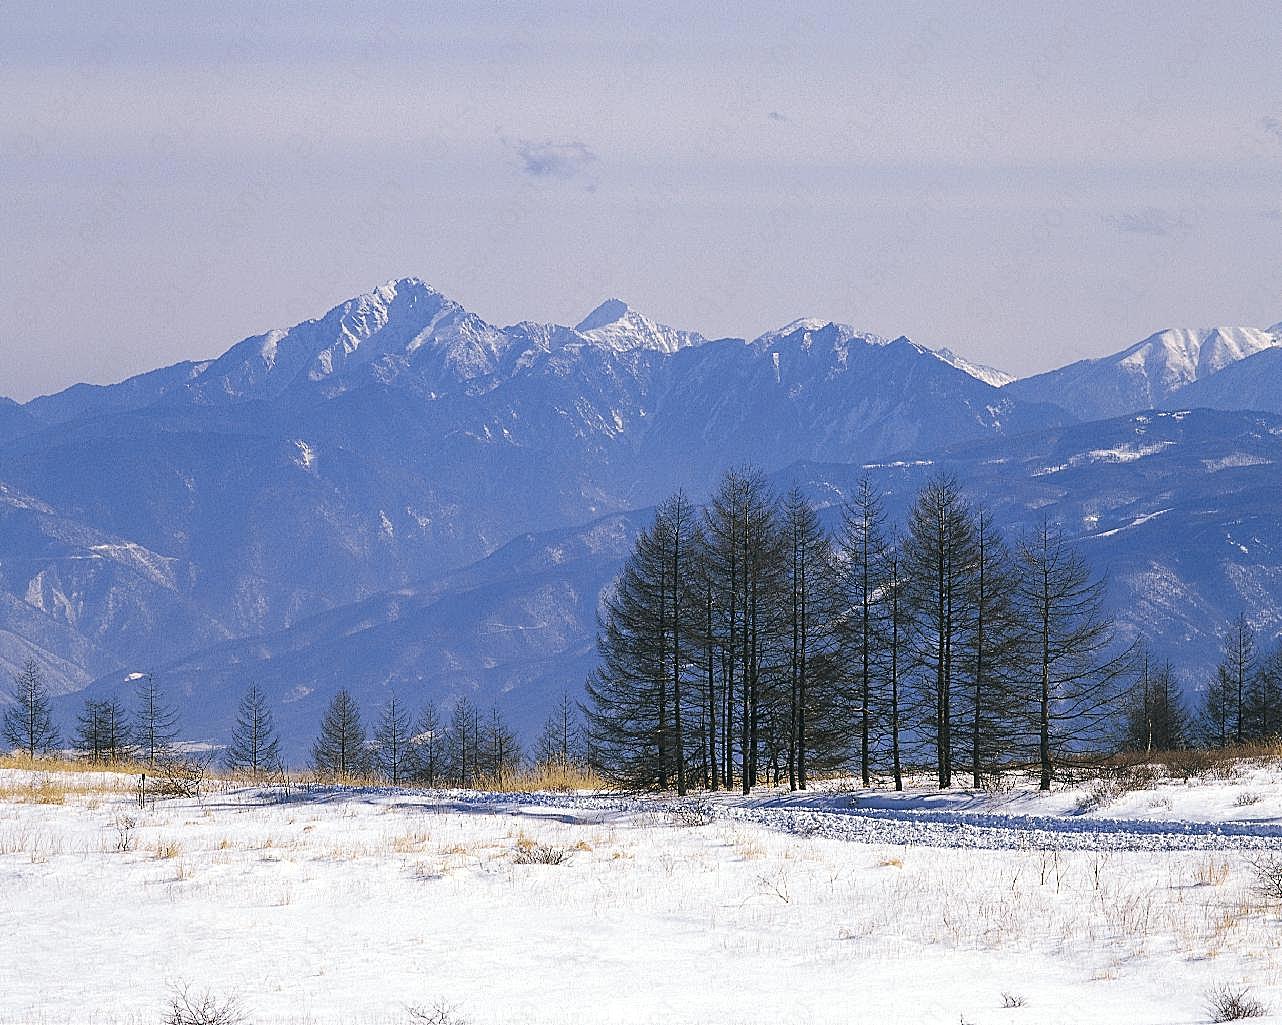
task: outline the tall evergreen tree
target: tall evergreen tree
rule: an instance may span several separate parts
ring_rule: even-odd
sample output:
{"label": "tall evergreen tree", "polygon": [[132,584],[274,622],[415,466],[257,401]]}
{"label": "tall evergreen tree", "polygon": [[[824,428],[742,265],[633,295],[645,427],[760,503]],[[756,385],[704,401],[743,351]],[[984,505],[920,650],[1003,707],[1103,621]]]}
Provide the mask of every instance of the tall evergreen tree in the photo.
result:
{"label": "tall evergreen tree", "polygon": [[960,676],[957,664],[964,641],[964,632],[972,617],[968,614],[967,601],[973,593],[974,547],[972,522],[956,479],[942,475],[928,482],[919,494],[910,514],[904,550],[905,575],[908,581],[911,603],[918,617],[916,663],[926,673],[927,700],[924,726],[933,729],[938,786],[945,789],[952,785],[954,739],[954,696]]}
{"label": "tall evergreen tree", "polygon": [[859,729],[859,761],[862,784],[866,787],[871,783],[874,678],[877,673],[878,645],[884,588],[879,573],[884,563],[885,517],[880,496],[866,477],[858,482],[854,495],[842,509],[843,594],[847,611],[843,619],[843,654],[854,676],[854,703]]}
{"label": "tall evergreen tree", "polygon": [[788,658],[788,744],[787,767],[790,789],[806,790],[813,769],[831,769],[842,762],[845,752],[845,721],[836,678],[837,669],[835,620],[837,611],[836,562],[831,543],[812,506],[796,487],[784,499],[780,516],[785,565],[784,615],[786,623]]}
{"label": "tall evergreen tree", "polygon": [[1233,715],[1232,740],[1240,745],[1248,736],[1247,709],[1249,690],[1256,671],[1256,656],[1255,635],[1244,613],[1240,613],[1229,626],[1223,637],[1223,659],[1221,664],[1232,683],[1233,691]]}
{"label": "tall evergreen tree", "polygon": [[280,742],[270,705],[263,690],[255,682],[246,690],[240,701],[229,744],[224,755],[224,763],[229,771],[246,773],[253,777],[277,770],[282,766],[279,751]]}
{"label": "tall evergreen tree", "polygon": [[483,739],[483,773],[500,789],[519,770],[523,757],[520,745],[515,735],[508,725],[498,706],[493,705],[485,723]]}
{"label": "tall evergreen tree", "polygon": [[1093,579],[1084,558],[1069,543],[1060,529],[1044,522],[1021,540],[1018,551],[1020,567],[1018,602],[1031,637],[1031,677],[1037,682],[1031,710],[1040,767],[1040,789],[1050,790],[1056,765],[1065,756],[1100,745],[1116,716],[1124,693],[1123,683],[1134,662],[1134,647],[1116,653],[1112,618],[1104,612],[1104,581]]}
{"label": "tall evergreen tree", "polygon": [[957,668],[964,684],[960,689],[969,740],[967,744],[973,787],[980,788],[984,774],[997,771],[1002,757],[1013,752],[1022,725],[1014,713],[1024,695],[1019,692],[1027,677],[1023,663],[1027,639],[1014,602],[1017,580],[1010,550],[988,511],[981,508],[972,516],[972,568],[965,614],[970,618],[963,628]]}
{"label": "tall evergreen tree", "polygon": [[[661,600],[670,604],[662,616],[668,632],[663,652],[670,660],[671,742],[661,735],[662,746],[670,748],[678,795],[687,794],[687,734],[690,730],[691,720],[685,704],[691,692],[685,687],[687,673],[698,670],[691,660],[696,653],[694,643],[698,635],[696,573],[699,536],[694,509],[683,491],[678,491],[661,506],[655,524],[655,536],[660,545],[666,565],[661,574]],[[666,702],[662,695],[665,688],[660,686],[664,720],[659,728],[667,733]],[[660,764],[661,777],[667,774],[665,767]]]}
{"label": "tall evergreen tree", "polygon": [[318,774],[343,780],[364,775],[369,765],[366,734],[357,702],[344,687],[333,698],[323,717],[319,734],[312,748],[312,764]]}
{"label": "tall evergreen tree", "polygon": [[563,690],[555,708],[545,721],[535,746],[534,759],[536,765],[565,767],[579,764],[582,760],[581,729],[577,707],[567,690]]}
{"label": "tall evergreen tree", "polygon": [[1282,734],[1282,645],[1275,645],[1273,649],[1261,660],[1251,682],[1247,704],[1248,738],[1255,740],[1273,740]]}
{"label": "tall evergreen tree", "polygon": [[[737,741],[739,786],[746,794],[757,781],[764,704],[774,701],[787,702],[781,688],[772,687],[785,663],[787,626],[782,597],[786,589],[786,560],[778,506],[761,471],[748,468],[726,474],[705,513],[702,535],[706,541],[705,559],[714,582],[719,617],[716,626],[725,705],[721,713],[723,759],[722,776],[729,787],[735,773],[732,754]],[[769,717],[777,723],[787,719],[777,712]]]}
{"label": "tall evergreen tree", "polygon": [[447,751],[447,740],[438,708],[430,699],[423,709],[414,727],[413,748],[413,777],[415,781],[429,787],[437,787],[446,777],[448,772]]}
{"label": "tall evergreen tree", "polygon": [[1123,746],[1128,750],[1150,754],[1155,751],[1180,750],[1190,742],[1188,717],[1171,662],[1153,665],[1147,650],[1141,649],[1138,656],[1140,667],[1139,676],[1132,689],[1125,716]]}
{"label": "tall evergreen tree", "polygon": [[465,697],[460,696],[456,701],[451,712],[451,719],[446,733],[445,756],[447,777],[456,785],[462,787],[474,787],[485,770],[481,764],[480,741],[480,716],[474,705]]}
{"label": "tall evergreen tree", "polygon": [[1236,683],[1226,665],[1222,662],[1216,669],[1213,677],[1203,694],[1198,723],[1199,735],[1204,746],[1223,749],[1228,747],[1234,736],[1236,697]]}
{"label": "tall evergreen tree", "polygon": [[912,661],[914,620],[909,598],[909,587],[903,571],[903,540],[893,532],[884,546],[882,572],[884,587],[883,600],[886,614],[882,626],[882,639],[886,662],[886,716],[890,742],[891,767],[895,791],[903,791],[903,755],[902,751],[903,711],[902,680],[912,672]]}
{"label": "tall evergreen tree", "polygon": [[139,682],[135,699],[131,727],[131,735],[141,758],[151,767],[172,756],[178,732],[178,711],[165,697],[153,673],[147,673]]}
{"label": "tall evergreen tree", "polygon": [[585,685],[589,701],[586,711],[590,761],[605,779],[630,789],[667,788],[670,772],[667,743],[668,687],[666,600],[667,563],[657,521],[640,533],[630,556],[606,598],[597,641],[600,664]]}
{"label": "tall evergreen tree", "polygon": [[130,734],[128,713],[121,703],[114,699],[93,700],[89,699],[77,719],[77,732],[74,745],[79,753],[92,761],[113,763],[127,760],[134,752]]}
{"label": "tall evergreen tree", "polygon": [[5,742],[32,760],[56,751],[59,741],[59,733],[53,722],[49,695],[39,665],[32,659],[28,659],[14,679],[12,693],[13,702],[4,712],[2,732]]}
{"label": "tall evergreen tree", "polygon": [[408,709],[393,693],[383,707],[374,736],[373,760],[376,768],[385,780],[395,786],[401,785],[409,780],[414,770],[415,753],[413,741],[412,718]]}

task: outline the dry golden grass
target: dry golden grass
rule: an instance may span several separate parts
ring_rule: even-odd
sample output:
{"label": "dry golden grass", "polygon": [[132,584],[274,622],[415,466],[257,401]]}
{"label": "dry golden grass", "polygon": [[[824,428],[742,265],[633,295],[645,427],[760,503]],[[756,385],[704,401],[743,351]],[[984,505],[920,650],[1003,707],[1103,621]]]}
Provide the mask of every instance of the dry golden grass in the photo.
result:
{"label": "dry golden grass", "polygon": [[69,758],[60,756],[38,757],[33,760],[23,753],[0,754],[0,769],[7,769],[43,772],[74,773],[111,773],[125,775],[135,775],[151,771],[146,764],[129,760],[95,762],[83,759]]}
{"label": "dry golden grass", "polygon": [[1218,887],[1223,885],[1229,877],[1231,870],[1230,864],[1223,859],[1209,858],[1197,866],[1194,875],[1194,879],[1197,885]]}
{"label": "dry golden grass", "polygon": [[1107,760],[1105,767],[1123,767],[1145,765],[1164,768],[1172,777],[1224,779],[1231,779],[1239,765],[1256,765],[1282,762],[1282,737],[1270,740],[1249,742],[1220,749],[1185,749],[1170,751],[1154,751],[1150,753],[1124,753]]}
{"label": "dry golden grass", "polygon": [[48,805],[61,805],[66,803],[67,790],[65,786],[51,779],[44,779],[6,785],[0,784],[0,803],[18,803]]}
{"label": "dry golden grass", "polygon": [[498,778],[482,777],[473,784],[475,789],[506,793],[528,793],[546,791],[561,792],[604,789],[605,784],[601,777],[587,767],[571,763],[552,763],[533,766]]}
{"label": "dry golden grass", "polygon": [[396,853],[405,854],[420,853],[425,849],[430,840],[430,835],[425,832],[413,832],[392,837],[389,841],[389,848]]}
{"label": "dry golden grass", "polygon": [[152,850],[155,857],[159,860],[168,860],[178,857],[182,852],[182,847],[178,842],[171,840],[162,840],[156,842]]}

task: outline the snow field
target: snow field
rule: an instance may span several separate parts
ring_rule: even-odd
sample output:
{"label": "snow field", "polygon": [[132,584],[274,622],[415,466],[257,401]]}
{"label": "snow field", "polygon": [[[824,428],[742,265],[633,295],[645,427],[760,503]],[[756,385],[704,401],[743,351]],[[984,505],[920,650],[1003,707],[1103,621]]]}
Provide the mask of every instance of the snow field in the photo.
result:
{"label": "snow field", "polygon": [[[313,791],[290,803],[262,803],[263,792],[241,789],[138,809],[120,777],[54,804],[0,802],[0,1023],[136,1025],[158,1022],[175,985],[237,997],[258,1025],[408,1023],[407,1007],[445,1002],[471,1023],[809,1023],[813,1022],[1162,1023],[1205,1021],[1204,992],[1217,983],[1245,984],[1275,1011],[1282,1008],[1282,911],[1254,895],[1250,850],[1038,850],[1019,837],[1003,850],[856,842],[788,832],[735,816],[767,809],[772,798],[720,799],[708,818],[675,816],[664,801],[386,791]],[[950,804],[1028,806],[1053,819],[1062,795],[1036,802],[1021,795],[914,795],[900,799],[942,817]],[[819,794],[808,814],[889,799],[891,795]],[[560,864],[517,864],[519,853],[544,845],[565,858]],[[1003,1008],[1003,992],[1024,998],[1024,1007]]]}

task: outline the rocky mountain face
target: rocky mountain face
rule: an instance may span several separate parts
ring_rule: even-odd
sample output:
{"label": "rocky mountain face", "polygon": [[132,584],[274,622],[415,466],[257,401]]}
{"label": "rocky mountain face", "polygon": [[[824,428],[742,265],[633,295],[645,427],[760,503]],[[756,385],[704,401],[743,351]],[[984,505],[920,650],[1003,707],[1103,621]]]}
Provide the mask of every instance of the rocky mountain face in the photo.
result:
{"label": "rocky mountain face", "polygon": [[[798,321],[753,340],[712,339],[659,324],[610,299],[573,327],[540,324],[490,325],[418,280],[405,278],[339,305],[319,319],[244,340],[215,360],[178,364],[109,387],[81,386],[25,404],[0,402],[0,672],[35,656],[58,692],[127,687],[129,675],[154,668],[180,692],[191,729],[218,740],[244,683],[257,679],[275,698],[282,721],[304,739],[337,686],[357,686],[373,702],[393,686],[445,700],[460,693],[502,702],[529,728],[563,687],[578,688],[590,664],[597,603],[652,504],[680,485],[700,497],[727,466],[750,462],[803,484],[828,505],[862,473],[872,473],[902,503],[929,473],[949,467],[1015,528],[1041,512],[1072,523],[1112,573],[1128,621],[1205,663],[1216,624],[1252,595],[1262,627],[1271,628],[1274,595],[1270,474],[1276,475],[1276,427],[1269,418],[1209,413],[1080,424],[1101,402],[1131,413],[1219,387],[1202,405],[1249,409],[1268,398],[1251,363],[1274,358],[1273,331],[1164,332],[1114,357],[1020,382],[952,354],[822,321]],[[1181,532],[1214,543],[1203,557],[1189,551]]]}

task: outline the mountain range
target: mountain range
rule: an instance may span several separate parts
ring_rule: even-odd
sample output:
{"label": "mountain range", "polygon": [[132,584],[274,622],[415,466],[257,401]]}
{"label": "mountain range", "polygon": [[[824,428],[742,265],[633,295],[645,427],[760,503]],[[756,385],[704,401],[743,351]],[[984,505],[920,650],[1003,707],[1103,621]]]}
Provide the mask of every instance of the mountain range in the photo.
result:
{"label": "mountain range", "polygon": [[898,509],[929,474],[947,468],[1012,528],[1050,514],[1077,532],[1111,582],[1125,629],[1144,632],[1199,673],[1215,658],[1216,629],[1242,606],[1269,636],[1282,618],[1277,465],[1282,456],[1280,327],[1163,331],[1114,355],[1018,381],[952,353],[806,319],[752,339],[711,339],[656,323],[618,300],[607,300],[573,327],[532,323],[492,326],[417,279],[399,279],[337,306],[319,319],[242,340],[217,359],[177,364],[110,386],[81,385],[22,404],[0,399],[0,670],[36,658],[68,712],[88,693],[118,691],[150,669],[176,690],[191,735],[221,741],[241,687],[255,679],[270,693],[297,757],[330,694],[346,683],[374,704],[392,687],[445,701],[460,693],[502,704],[529,731],[563,688],[577,689],[590,666],[597,605],[651,505],[679,485],[705,495],[725,468],[748,461],[767,469],[781,488],[796,481],[830,512],[860,474],[872,474]]}

